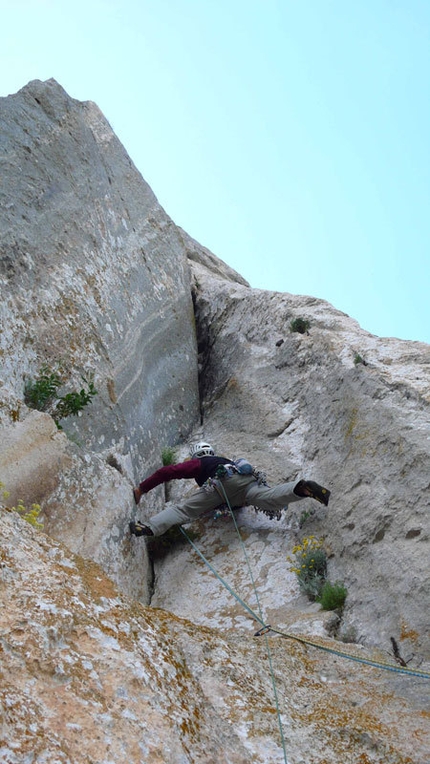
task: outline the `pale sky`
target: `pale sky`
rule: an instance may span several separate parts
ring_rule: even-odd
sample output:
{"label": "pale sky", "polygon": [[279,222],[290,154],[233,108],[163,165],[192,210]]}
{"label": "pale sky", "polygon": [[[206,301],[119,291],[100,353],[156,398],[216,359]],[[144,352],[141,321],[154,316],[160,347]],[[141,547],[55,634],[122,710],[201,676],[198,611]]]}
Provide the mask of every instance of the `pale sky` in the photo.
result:
{"label": "pale sky", "polygon": [[243,275],[255,287],[323,298],[358,321],[363,328],[377,335],[430,342],[430,0],[85,0],[0,0],[1,35],[0,56],[0,97],[14,93],[31,80],[55,78],[74,99],[95,101],[173,221]]}

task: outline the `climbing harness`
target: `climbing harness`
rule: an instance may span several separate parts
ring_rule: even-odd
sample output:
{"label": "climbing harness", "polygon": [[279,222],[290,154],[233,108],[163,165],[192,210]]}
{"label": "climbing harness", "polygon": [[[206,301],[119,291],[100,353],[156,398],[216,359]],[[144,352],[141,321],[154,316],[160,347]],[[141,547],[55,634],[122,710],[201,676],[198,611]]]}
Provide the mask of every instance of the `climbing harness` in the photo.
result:
{"label": "climbing harness", "polygon": [[[261,485],[268,486],[266,473],[254,467],[245,458],[239,458],[232,461],[232,463],[222,464],[218,466],[215,477],[209,477],[202,487],[205,492],[210,493],[216,490],[220,493],[220,487],[222,487],[222,479],[227,479],[236,474],[253,476],[259,486]],[[228,500],[218,506],[213,514],[213,519],[217,520],[222,517],[231,517],[233,510],[241,509],[238,507],[231,507]],[[277,509],[269,509],[253,506],[252,508],[257,513],[263,513],[271,519],[279,521],[285,508]]]}

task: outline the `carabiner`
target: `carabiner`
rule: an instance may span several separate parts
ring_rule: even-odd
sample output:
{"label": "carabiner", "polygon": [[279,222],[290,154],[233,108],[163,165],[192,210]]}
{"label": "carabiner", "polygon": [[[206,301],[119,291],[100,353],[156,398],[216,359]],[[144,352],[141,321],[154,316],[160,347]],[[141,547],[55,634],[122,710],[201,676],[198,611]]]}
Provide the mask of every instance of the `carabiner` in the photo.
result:
{"label": "carabiner", "polygon": [[269,625],[265,625],[253,635],[255,636],[255,637],[263,635],[267,633],[271,630],[271,626]]}

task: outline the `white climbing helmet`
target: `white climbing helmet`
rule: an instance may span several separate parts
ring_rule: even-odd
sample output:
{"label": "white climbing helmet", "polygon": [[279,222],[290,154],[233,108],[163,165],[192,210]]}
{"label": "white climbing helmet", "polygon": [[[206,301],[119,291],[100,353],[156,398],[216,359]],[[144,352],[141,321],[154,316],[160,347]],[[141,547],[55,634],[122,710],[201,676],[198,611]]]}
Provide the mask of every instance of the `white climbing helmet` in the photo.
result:
{"label": "white climbing helmet", "polygon": [[214,451],[211,445],[205,442],[198,442],[200,443],[193,444],[190,448],[190,453],[192,457],[199,458],[205,456],[214,456]]}

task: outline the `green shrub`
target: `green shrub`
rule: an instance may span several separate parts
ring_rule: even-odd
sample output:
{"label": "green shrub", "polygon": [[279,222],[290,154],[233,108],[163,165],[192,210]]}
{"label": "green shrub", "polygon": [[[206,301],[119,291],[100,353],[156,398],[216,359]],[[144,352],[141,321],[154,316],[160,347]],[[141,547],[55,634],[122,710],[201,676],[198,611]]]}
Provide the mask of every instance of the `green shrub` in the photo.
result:
{"label": "green shrub", "polygon": [[296,573],[301,591],[307,595],[310,600],[319,602],[323,610],[337,610],[343,608],[347,594],[346,586],[338,582],[332,585],[327,579],[327,555],[322,547],[323,543],[322,539],[317,540],[313,535],[303,538],[301,543],[296,545],[293,549],[294,560],[290,557],[286,558],[292,565],[291,570]]}
{"label": "green shrub", "polygon": [[304,334],[308,332],[310,327],[310,321],[301,317],[298,317],[290,321],[290,331],[299,333]]}
{"label": "green shrub", "polygon": [[302,512],[299,519],[299,528],[302,528],[303,526],[306,522],[308,518],[313,516],[315,513],[315,509],[311,508],[313,509],[301,511]]}
{"label": "green shrub", "polygon": [[[18,500],[18,506],[6,507],[7,511],[17,512],[20,516],[34,527],[41,530],[43,527],[43,522],[39,522],[38,520],[41,510],[40,504],[33,503],[30,510],[26,508],[22,500]],[[0,490],[2,497],[2,502],[9,497],[9,493],[5,488],[4,484],[0,481]]]}
{"label": "green shrub", "polygon": [[358,353],[356,353],[354,359],[354,363],[356,366],[360,364],[365,365],[366,367],[367,363],[363,357]]}
{"label": "green shrub", "polygon": [[19,500],[18,505],[11,508],[11,509],[19,514],[22,518],[28,522],[34,527],[38,529],[43,529],[43,522],[39,522],[38,519],[41,509],[40,505],[35,503],[31,504],[31,509],[27,509],[21,500]]}
{"label": "green shrub", "polygon": [[161,453],[163,466],[171,465],[176,463],[176,450],[172,447],[164,447]]}
{"label": "green shrub", "polygon": [[86,407],[97,393],[97,392],[92,381],[88,381],[82,377],[83,381],[87,384],[88,388],[86,391],[83,387],[79,392],[73,391],[60,397],[54,408],[54,418],[56,421],[72,415],[76,415]]}
{"label": "green shrub", "polygon": [[43,366],[35,380],[27,380],[25,384],[24,393],[24,400],[28,407],[34,409],[41,411],[47,411],[52,404],[56,396],[57,390],[62,383],[59,373],[50,370],[47,366]]}
{"label": "green shrub", "polygon": [[0,480],[0,490],[2,497],[1,495],[2,500],[4,500],[8,498],[10,494],[9,495],[9,491],[7,491],[3,483]]}
{"label": "green shrub", "polygon": [[326,579],[327,571],[327,557],[326,552],[322,549],[323,539],[317,540],[314,536],[304,537],[302,542],[293,548],[293,553],[296,559],[287,558],[292,564],[291,570],[296,573],[300,589],[304,593],[312,600],[316,600],[320,595]]}
{"label": "green shrub", "polygon": [[321,605],[323,610],[335,610],[343,608],[347,595],[347,589],[343,584],[339,583],[332,584],[328,581],[326,581],[323,586],[320,594],[317,600]]}
{"label": "green shrub", "polygon": [[35,379],[26,381],[24,389],[24,400],[28,407],[49,413],[60,429],[59,420],[69,416],[76,415],[86,407],[97,393],[92,379],[81,377],[86,386],[79,391],[72,391],[60,396],[57,391],[64,381],[59,372],[43,366]]}

